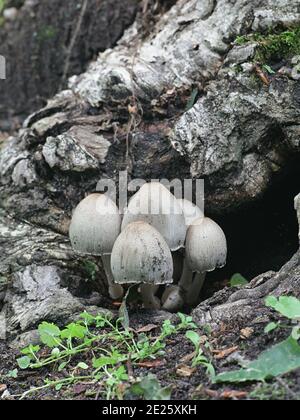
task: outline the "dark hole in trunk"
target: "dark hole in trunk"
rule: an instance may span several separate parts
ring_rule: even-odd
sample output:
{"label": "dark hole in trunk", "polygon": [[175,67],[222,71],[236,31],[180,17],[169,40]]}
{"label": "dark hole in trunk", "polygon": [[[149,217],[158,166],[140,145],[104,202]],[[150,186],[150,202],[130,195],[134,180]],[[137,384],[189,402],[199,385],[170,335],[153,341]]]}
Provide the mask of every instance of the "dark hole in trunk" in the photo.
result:
{"label": "dark hole in trunk", "polygon": [[209,297],[217,290],[228,284],[231,277],[236,273],[240,273],[249,281],[258,275],[270,270],[277,271],[287,262],[298,249],[298,226],[296,213],[294,209],[294,198],[300,191],[300,172],[299,155],[289,163],[284,171],[274,177],[272,184],[261,200],[229,215],[222,217],[214,217],[224,230],[228,240],[229,252],[227,265],[224,269],[208,274],[206,283],[203,292],[203,298]]}

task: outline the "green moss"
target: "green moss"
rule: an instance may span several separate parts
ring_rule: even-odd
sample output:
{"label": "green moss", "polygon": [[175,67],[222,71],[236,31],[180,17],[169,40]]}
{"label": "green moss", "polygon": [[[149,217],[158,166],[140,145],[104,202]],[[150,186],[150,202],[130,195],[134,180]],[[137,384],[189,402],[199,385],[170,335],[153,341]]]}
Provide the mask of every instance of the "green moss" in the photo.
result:
{"label": "green moss", "polygon": [[276,33],[270,33],[265,35],[256,33],[244,36],[239,36],[236,40],[236,45],[243,45],[249,42],[256,42],[258,45],[257,51],[255,55],[254,60],[259,63],[263,64],[278,60],[291,58],[292,56],[300,54],[300,26],[289,30]]}

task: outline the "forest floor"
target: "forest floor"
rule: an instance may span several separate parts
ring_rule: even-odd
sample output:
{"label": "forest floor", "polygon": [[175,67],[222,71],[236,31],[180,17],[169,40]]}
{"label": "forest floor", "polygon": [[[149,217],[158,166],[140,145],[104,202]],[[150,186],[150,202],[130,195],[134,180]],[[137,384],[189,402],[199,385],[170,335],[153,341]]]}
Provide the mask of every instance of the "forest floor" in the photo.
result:
{"label": "forest floor", "polygon": [[[156,376],[162,390],[169,386],[171,400],[220,400],[224,399],[243,400],[300,400],[300,369],[286,375],[268,381],[239,384],[214,384],[207,372],[206,366],[201,365],[193,368],[192,361],[195,355],[195,349],[191,341],[187,339],[185,330],[177,330],[166,338],[164,351],[153,356],[140,363],[132,363],[128,357],[123,363],[125,370],[130,376],[130,381],[125,378],[118,383],[118,392],[110,394],[110,399],[136,399],[140,398],[127,392],[132,382],[145,377],[150,373]],[[65,399],[86,400],[107,399],[107,384],[103,380],[89,382],[84,380],[65,386],[56,388],[52,386],[24,395],[31,388],[44,387],[46,378],[53,383],[67,377],[67,370],[58,371],[56,364],[38,369],[19,370],[16,375],[17,364],[16,359],[21,355],[0,341],[0,395],[4,393],[4,399],[19,399],[50,400]],[[282,328],[268,334],[264,332],[265,324],[247,325],[235,323],[234,325],[228,324],[223,324],[214,332],[201,329],[193,329],[201,339],[203,344],[204,354],[214,367],[217,373],[238,369],[238,362],[256,359],[261,352],[282,341],[288,337],[288,332]],[[143,333],[152,344],[156,338],[161,327],[158,323],[149,323],[149,316],[144,317],[141,310],[138,315],[133,317],[132,331],[137,335]],[[87,368],[91,363],[91,356],[95,357],[94,349],[92,348],[77,359],[73,359],[73,373],[77,363],[85,363]],[[114,345],[108,341],[106,346]],[[87,375],[85,371],[79,375]],[[16,376],[15,378],[6,376],[10,372],[9,376]]]}

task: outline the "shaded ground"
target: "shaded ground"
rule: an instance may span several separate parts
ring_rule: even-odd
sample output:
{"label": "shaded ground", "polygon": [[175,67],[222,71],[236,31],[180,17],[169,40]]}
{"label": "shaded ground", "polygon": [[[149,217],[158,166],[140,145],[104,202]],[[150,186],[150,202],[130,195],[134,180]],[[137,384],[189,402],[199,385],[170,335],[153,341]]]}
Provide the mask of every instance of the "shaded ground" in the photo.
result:
{"label": "shaded ground", "polygon": [[[208,378],[204,367],[197,367],[190,376],[183,377],[178,370],[180,366],[191,367],[191,361],[186,360],[193,352],[193,347],[185,337],[185,333],[180,333],[168,338],[165,354],[158,357],[159,366],[151,368],[143,368],[130,366],[134,378],[144,377],[149,373],[155,374],[159,380],[162,386],[172,386],[172,400],[198,400],[240,399],[265,400],[300,400],[300,369],[290,374],[263,384],[227,385],[213,385]],[[244,359],[254,359],[264,350],[281,341],[287,337],[288,332],[280,330],[268,335],[264,333],[264,325],[247,326],[253,329],[248,331],[250,335],[247,339],[241,331],[247,327],[241,324],[229,325],[220,325],[219,330],[212,333],[209,337],[212,353],[207,350],[205,352],[208,357],[213,357],[212,361],[218,373],[225,370],[232,370],[237,367],[237,361]],[[45,378],[53,380],[63,377],[63,373],[57,373],[56,369],[36,371],[20,371],[17,379],[8,379],[3,376],[16,367],[15,357],[20,355],[10,349],[2,342],[0,346],[1,357],[0,366],[0,391],[6,390],[12,395],[8,398],[17,399],[31,387],[43,386]],[[33,394],[29,399],[48,399],[52,400],[59,399],[102,399],[101,388],[94,385],[82,384],[69,386],[59,391],[49,389]],[[137,316],[145,321],[133,322],[133,326],[136,330],[149,322],[149,316],[144,316],[141,311]],[[156,337],[157,329],[150,333],[151,337]],[[86,358],[87,364],[91,359],[91,355],[87,353]],[[202,336],[205,332],[198,330]],[[223,356],[228,351],[229,356]],[[133,319],[137,318],[133,313]]]}

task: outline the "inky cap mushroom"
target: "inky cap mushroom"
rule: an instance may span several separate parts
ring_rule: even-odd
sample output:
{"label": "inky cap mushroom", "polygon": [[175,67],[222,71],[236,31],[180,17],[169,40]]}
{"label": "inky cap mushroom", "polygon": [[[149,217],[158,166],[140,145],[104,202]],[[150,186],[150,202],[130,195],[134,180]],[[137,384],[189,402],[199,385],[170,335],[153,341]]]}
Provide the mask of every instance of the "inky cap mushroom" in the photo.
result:
{"label": "inky cap mushroom", "polygon": [[153,182],[143,185],[139,191],[131,198],[123,219],[122,230],[132,222],[143,221],[151,225],[163,236],[171,251],[175,251],[184,246],[186,231],[185,221],[182,209],[179,203],[173,194],[170,193],[168,189],[158,182]]}
{"label": "inky cap mushroom", "polygon": [[74,211],[69,231],[69,234],[72,246],[75,251],[81,254],[97,256],[101,256],[109,287],[109,292],[112,299],[118,299],[122,297],[123,293],[123,288],[114,284],[110,267],[110,255],[115,241],[120,233],[121,227],[121,217],[117,206],[110,198],[105,195],[95,193],[90,195],[80,202]]}
{"label": "inky cap mushroom", "polygon": [[227,255],[227,243],[225,235],[223,231],[219,225],[209,218],[202,217],[193,222],[193,225],[189,227],[186,240],[186,264],[191,271],[197,273],[194,278],[191,286],[187,292],[186,302],[193,306],[197,301],[206,276],[206,273],[225,266]]}
{"label": "inky cap mushroom", "polygon": [[188,230],[186,241],[186,258],[189,266],[193,271],[201,273],[213,271],[217,268],[225,267],[227,255],[227,243],[225,235],[220,226],[212,220],[208,218],[198,218]]}
{"label": "inky cap mushroom", "polygon": [[145,283],[141,287],[141,292],[144,302],[145,307],[154,307],[156,308],[160,306],[157,299],[154,295],[158,285],[172,283],[173,275],[173,265],[172,256],[168,245],[160,233],[154,228],[147,223],[139,221],[130,224],[126,226],[116,241],[113,248],[111,258],[111,266],[114,279],[117,284],[134,283],[138,284]]}
{"label": "inky cap mushroom", "polygon": [[88,255],[100,256],[111,254],[114,243],[120,233],[121,225],[121,217],[117,206],[110,198],[105,195],[95,193],[90,195],[80,202],[74,211],[69,231],[70,240],[73,248],[76,252]]}

